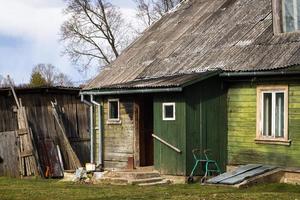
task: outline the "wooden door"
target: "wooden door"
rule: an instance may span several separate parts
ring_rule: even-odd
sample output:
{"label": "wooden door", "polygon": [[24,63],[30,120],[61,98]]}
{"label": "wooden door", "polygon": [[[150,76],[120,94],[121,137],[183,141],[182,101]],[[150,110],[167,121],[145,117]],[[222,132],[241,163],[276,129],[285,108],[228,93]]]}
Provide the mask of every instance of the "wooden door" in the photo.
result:
{"label": "wooden door", "polygon": [[139,166],[152,166],[154,163],[153,136],[152,138],[153,128],[153,98],[149,95],[150,96],[146,95],[141,97],[136,98],[135,109],[135,123],[137,143],[138,147],[135,149],[138,150]]}

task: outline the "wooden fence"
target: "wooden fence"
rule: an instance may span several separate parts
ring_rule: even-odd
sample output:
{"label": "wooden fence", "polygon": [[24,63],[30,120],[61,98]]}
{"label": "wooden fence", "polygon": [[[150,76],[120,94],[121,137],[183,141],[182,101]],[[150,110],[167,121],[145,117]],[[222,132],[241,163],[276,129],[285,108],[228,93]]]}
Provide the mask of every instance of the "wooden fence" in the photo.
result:
{"label": "wooden fence", "polygon": [[[35,143],[38,149],[39,157],[43,157],[45,150],[41,144],[45,144],[50,140],[56,144],[58,143],[57,132],[59,131],[59,127],[55,122],[52,112],[51,102],[57,101],[58,106],[62,107],[63,115],[63,121],[68,139],[82,164],[89,162],[90,148],[90,139],[88,127],[89,123],[89,116],[88,107],[80,101],[79,94],[79,89],[71,88],[36,88],[34,89],[26,88],[24,89],[16,89],[17,95],[21,100],[26,109],[29,125],[32,130]],[[19,173],[15,171],[16,167],[9,170],[10,166],[18,166],[18,161],[16,161],[16,157],[15,138],[13,132],[18,129],[16,107],[13,97],[9,89],[0,89],[0,175],[15,176]],[[66,157],[63,164],[65,169],[70,169],[69,161]]]}

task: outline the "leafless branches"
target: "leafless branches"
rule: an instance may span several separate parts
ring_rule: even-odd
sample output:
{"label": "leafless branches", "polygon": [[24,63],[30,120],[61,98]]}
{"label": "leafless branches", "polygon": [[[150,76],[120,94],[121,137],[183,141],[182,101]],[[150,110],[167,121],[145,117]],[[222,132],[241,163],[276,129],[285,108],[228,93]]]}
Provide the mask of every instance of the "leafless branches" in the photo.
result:
{"label": "leafless branches", "polygon": [[[0,88],[10,87],[9,86],[10,84],[8,79],[3,76],[0,74]],[[14,86],[14,82],[12,80],[12,82]]]}
{"label": "leafless branches", "polygon": [[45,81],[45,85],[48,86],[72,86],[73,84],[70,78],[65,74],[60,72],[56,67],[51,64],[39,64],[35,66],[32,71],[32,74],[39,73],[41,76]]}
{"label": "leafless branches", "polygon": [[61,41],[63,41],[65,45],[65,49],[64,54],[68,55],[74,64],[78,64],[83,66],[83,70],[88,68],[92,65],[106,65],[119,56],[121,50],[127,46],[129,42],[126,36],[126,27],[119,9],[110,3],[103,0],[66,0],[67,4],[67,8],[64,10],[65,14],[68,18],[61,27]]}
{"label": "leafless branches", "polygon": [[140,20],[144,21],[143,22],[146,26],[150,26],[152,23],[156,21],[160,18],[167,12],[169,11],[182,1],[183,0],[132,0],[136,3],[137,7],[137,16]]}

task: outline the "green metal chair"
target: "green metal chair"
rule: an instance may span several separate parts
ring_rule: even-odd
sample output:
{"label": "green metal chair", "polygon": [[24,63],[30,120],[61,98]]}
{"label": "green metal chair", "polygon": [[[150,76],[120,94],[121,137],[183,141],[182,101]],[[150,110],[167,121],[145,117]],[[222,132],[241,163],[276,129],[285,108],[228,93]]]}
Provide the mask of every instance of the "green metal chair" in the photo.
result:
{"label": "green metal chair", "polygon": [[191,183],[194,181],[194,174],[198,166],[202,163],[204,167],[204,170],[205,174],[201,179],[201,183],[204,183],[207,179],[208,177],[213,175],[214,174],[220,175],[221,171],[216,161],[209,158],[208,153],[211,151],[207,149],[202,151],[201,149],[195,149],[192,151],[195,162],[195,164],[191,173],[188,179],[188,182]]}

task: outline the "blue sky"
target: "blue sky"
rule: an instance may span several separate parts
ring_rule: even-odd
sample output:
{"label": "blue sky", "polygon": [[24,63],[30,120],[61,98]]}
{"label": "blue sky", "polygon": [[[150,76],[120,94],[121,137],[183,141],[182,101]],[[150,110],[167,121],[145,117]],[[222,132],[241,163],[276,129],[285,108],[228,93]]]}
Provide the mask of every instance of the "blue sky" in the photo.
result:
{"label": "blue sky", "polygon": [[[74,82],[80,81],[88,79],[93,72],[86,74],[80,74],[76,69],[69,61],[67,57],[61,56],[62,46],[59,42],[59,29],[64,19],[62,11],[65,5],[63,0],[0,0],[0,74],[4,76],[9,75],[14,79],[16,83],[25,83],[29,81],[32,68],[39,63],[50,63],[56,66],[63,72],[69,75]],[[126,19],[132,20],[135,14],[134,4],[132,0],[111,0],[111,2],[120,8]]]}

